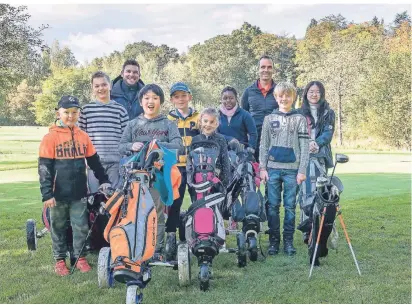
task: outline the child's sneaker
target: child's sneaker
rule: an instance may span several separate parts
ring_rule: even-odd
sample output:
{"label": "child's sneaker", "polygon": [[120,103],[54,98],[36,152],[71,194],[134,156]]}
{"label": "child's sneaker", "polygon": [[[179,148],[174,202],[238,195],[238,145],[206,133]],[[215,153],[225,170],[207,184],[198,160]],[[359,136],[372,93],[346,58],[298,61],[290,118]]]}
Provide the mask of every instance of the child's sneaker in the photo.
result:
{"label": "child's sneaker", "polygon": [[76,268],[80,270],[80,272],[85,273],[91,271],[92,268],[90,266],[87,261],[85,257],[80,257],[78,261],[76,267]]}
{"label": "child's sneaker", "polygon": [[55,273],[60,276],[64,276],[69,275],[70,272],[66,265],[65,260],[58,260],[55,265]]}

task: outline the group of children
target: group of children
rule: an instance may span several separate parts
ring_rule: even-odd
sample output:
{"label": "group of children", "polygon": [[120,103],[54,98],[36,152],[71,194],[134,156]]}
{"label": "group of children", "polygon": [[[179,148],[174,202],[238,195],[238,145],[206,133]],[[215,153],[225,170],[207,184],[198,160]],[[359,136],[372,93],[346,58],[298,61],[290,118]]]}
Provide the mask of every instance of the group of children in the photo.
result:
{"label": "group of children", "polygon": [[[96,191],[99,186],[103,188],[117,187],[119,179],[119,162],[121,157],[127,153],[140,151],[146,142],[155,139],[167,148],[174,149],[178,152],[178,166],[182,178],[179,190],[180,196],[168,210],[167,222],[165,219],[159,193],[154,189],[150,189],[158,214],[158,228],[156,254],[165,253],[168,260],[172,259],[176,254],[176,230],[178,226],[180,210],[186,190],[187,180],[186,160],[191,143],[208,139],[216,142],[220,149],[217,165],[220,180],[225,188],[230,182],[230,166],[228,154],[228,142],[235,138],[221,135],[218,131],[219,123],[219,111],[213,108],[206,108],[200,113],[188,106],[193,96],[186,83],[178,82],[170,88],[170,100],[176,108],[166,116],[161,113],[161,107],[165,99],[162,89],[157,84],[150,84],[140,88],[138,95],[139,105],[144,111],[134,119],[129,121],[128,111],[120,104],[110,99],[110,79],[103,71],[92,74],[91,83],[95,101],[84,106],[81,111],[78,99],[71,96],[63,96],[56,109],[57,120],[43,140],[40,147],[39,170],[42,198],[45,206],[51,208],[51,219],[53,250],[53,255],[56,261],[55,272],[63,276],[69,273],[65,263],[67,218],[70,216],[74,237],[74,256],[79,255],[80,249],[85,240],[88,229],[86,203],[83,199],[86,195],[88,186],[90,191]],[[270,236],[269,254],[277,254],[279,250],[280,236],[279,210],[282,190],[285,210],[285,216],[283,237],[285,253],[291,255],[295,253],[293,245],[293,236],[295,228],[295,210],[298,187],[306,178],[310,145],[307,118],[291,108],[296,96],[296,90],[291,83],[279,83],[273,92],[280,108],[264,118],[259,151],[260,176],[267,185],[269,201],[268,212],[268,221]],[[91,269],[85,257],[81,257],[75,267],[85,273]],[[222,93],[227,95],[228,104],[231,98],[227,92],[234,93],[237,99],[236,91],[226,87]],[[254,143],[256,139],[256,128],[252,128],[253,138],[245,139]],[[237,108],[224,111],[226,115],[233,116]],[[249,120],[248,114],[242,114]],[[86,160],[88,169],[86,177]]]}

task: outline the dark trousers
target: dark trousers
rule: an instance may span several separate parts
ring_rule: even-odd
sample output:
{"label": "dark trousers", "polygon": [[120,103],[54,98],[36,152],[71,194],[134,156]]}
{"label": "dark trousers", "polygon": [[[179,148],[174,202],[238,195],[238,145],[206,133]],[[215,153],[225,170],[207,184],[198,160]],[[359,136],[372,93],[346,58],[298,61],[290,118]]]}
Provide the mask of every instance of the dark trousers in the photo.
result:
{"label": "dark trousers", "polygon": [[186,168],[183,166],[179,167],[182,179],[181,182],[179,189],[179,193],[180,197],[175,200],[169,209],[168,216],[166,223],[166,232],[176,232],[176,230],[179,224],[179,219],[181,207],[183,202],[186,189],[187,181],[187,175]]}

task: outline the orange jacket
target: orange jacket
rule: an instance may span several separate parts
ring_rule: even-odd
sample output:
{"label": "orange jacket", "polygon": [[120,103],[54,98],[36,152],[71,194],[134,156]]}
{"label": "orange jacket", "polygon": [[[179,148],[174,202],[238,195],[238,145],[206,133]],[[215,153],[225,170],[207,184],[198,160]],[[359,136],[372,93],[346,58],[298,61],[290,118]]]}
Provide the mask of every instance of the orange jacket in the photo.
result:
{"label": "orange jacket", "polygon": [[44,136],[40,145],[39,152],[39,162],[38,169],[40,181],[40,186],[43,202],[53,197],[57,200],[77,200],[86,196],[87,192],[86,159],[88,165],[94,172],[100,183],[109,182],[107,175],[105,173],[95,149],[88,135],[76,126],[72,128],[53,125],[49,128],[49,133]]}

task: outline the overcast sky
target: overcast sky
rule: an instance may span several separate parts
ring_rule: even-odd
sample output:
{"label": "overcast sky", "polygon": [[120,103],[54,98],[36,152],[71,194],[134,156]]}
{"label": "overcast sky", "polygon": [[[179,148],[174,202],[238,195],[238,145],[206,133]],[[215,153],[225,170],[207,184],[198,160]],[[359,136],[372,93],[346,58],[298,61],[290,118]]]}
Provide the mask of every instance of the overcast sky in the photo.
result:
{"label": "overcast sky", "polygon": [[60,41],[61,45],[67,45],[74,53],[78,61],[83,62],[99,56],[108,55],[115,50],[122,51],[127,44],[144,40],[156,45],[165,44],[176,48],[181,52],[187,51],[187,47],[206,40],[220,34],[228,34],[235,29],[239,28],[245,21],[253,25],[260,27],[262,31],[277,34],[288,34],[293,35],[297,38],[302,38],[311,18],[319,19],[331,14],[341,14],[348,20],[357,23],[371,20],[376,15],[379,19],[383,18],[386,24],[392,22],[396,14],[407,10],[411,16],[410,4],[321,4],[310,5],[292,4],[248,4],[244,5],[228,4],[155,4],[151,5],[139,4],[36,4],[28,6],[28,10],[31,15],[30,24],[36,27],[43,23],[49,24],[50,28],[44,31],[44,37],[49,46],[56,39]]}

